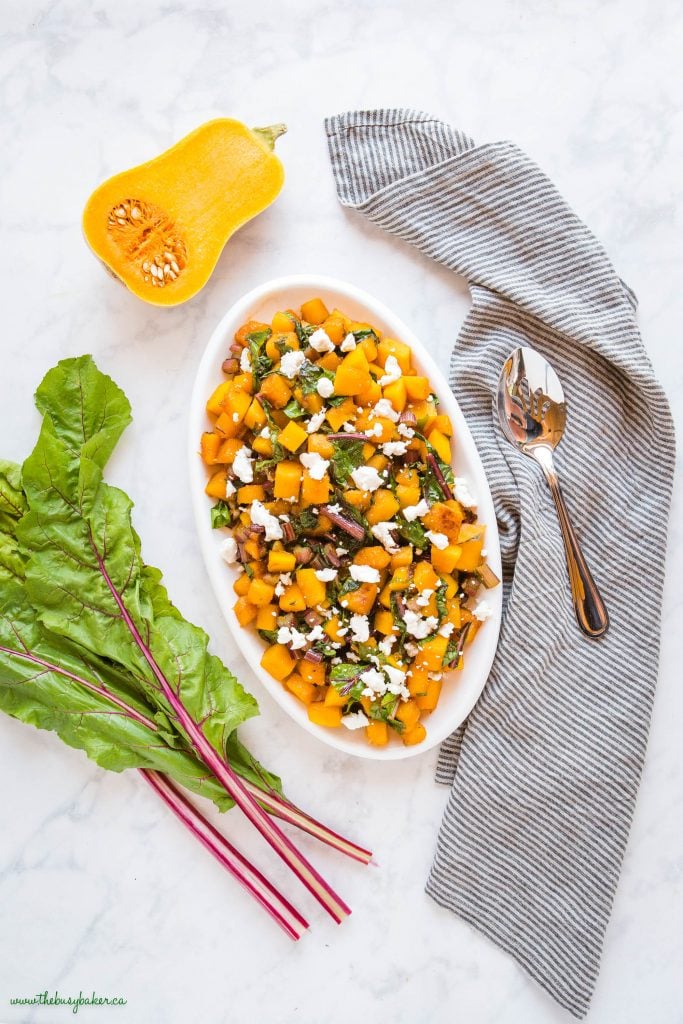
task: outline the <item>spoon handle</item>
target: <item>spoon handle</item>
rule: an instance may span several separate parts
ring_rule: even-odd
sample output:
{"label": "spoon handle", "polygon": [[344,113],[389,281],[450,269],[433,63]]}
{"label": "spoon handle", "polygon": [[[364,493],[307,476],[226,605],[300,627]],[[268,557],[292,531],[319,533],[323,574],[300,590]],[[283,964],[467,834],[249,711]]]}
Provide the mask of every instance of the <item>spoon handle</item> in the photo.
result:
{"label": "spoon handle", "polygon": [[582,553],[578,539],[573,528],[552,459],[549,451],[538,450],[534,453],[543,470],[555,503],[564,544],[572,597],[576,616],[579,626],[586,635],[597,639],[607,631],[609,624],[609,617],[603,601]]}

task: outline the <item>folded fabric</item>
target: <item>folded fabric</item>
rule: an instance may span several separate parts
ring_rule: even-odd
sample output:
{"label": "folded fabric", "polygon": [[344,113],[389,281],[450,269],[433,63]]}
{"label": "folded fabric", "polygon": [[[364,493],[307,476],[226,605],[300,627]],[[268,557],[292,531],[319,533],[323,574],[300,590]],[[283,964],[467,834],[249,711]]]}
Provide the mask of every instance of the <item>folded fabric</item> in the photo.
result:
{"label": "folded fabric", "polygon": [[[535,164],[509,141],[477,146],[466,135],[422,113],[406,110],[348,112],[325,121],[339,200],[468,279],[473,302],[452,354],[450,382],[474,435],[494,496],[503,553],[504,619],[496,658],[484,693],[464,726],[441,747],[437,780],[452,785],[427,886],[429,895],[492,938],[575,1016],[585,1016],[596,981],[602,945],[627,840],[643,762],[657,674],[661,604],[674,459],[674,429],[665,396],[656,381],[638,331],[635,296],[619,279],[602,247]],[[598,642],[582,636],[574,618],[558,521],[540,469],[506,443],[492,417],[497,381],[504,359],[519,345],[531,345],[551,360],[563,385],[569,408],[566,436],[555,457],[570,512],[612,620],[608,634]]]}

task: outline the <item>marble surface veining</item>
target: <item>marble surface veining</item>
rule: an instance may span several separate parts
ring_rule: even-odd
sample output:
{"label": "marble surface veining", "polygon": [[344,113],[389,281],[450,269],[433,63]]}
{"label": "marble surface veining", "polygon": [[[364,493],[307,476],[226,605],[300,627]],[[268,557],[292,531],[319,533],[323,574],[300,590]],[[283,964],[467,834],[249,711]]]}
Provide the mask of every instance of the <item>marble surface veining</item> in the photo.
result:
{"label": "marble surface veining", "polygon": [[[290,272],[318,272],[349,279],[377,295],[418,331],[444,370],[468,301],[464,282],[340,208],[334,194],[322,129],[322,116],[358,106],[405,105],[426,109],[468,130],[478,141],[512,138],[540,163],[605,244],[621,275],[637,291],[645,343],[681,423],[683,388],[681,260],[683,15],[679,3],[641,0],[495,0],[483,5],[438,0],[329,4],[281,0],[247,2],[5,0],[1,8],[0,284],[1,294],[0,432],[3,456],[21,460],[37,432],[31,394],[46,368],[65,355],[88,352],[126,389],[136,417],[113,460],[110,476],[136,498],[135,520],[148,562],[164,567],[171,595],[186,615],[208,628],[216,652],[249,685],[250,673],[231,643],[207,582],[194,533],[185,460],[186,408],[195,369],[213,325],[237,296],[266,279]],[[282,773],[292,798],[376,850],[377,867],[362,870],[310,842],[302,843],[355,910],[349,923],[338,930],[287,880],[287,889],[310,913],[313,929],[294,947],[177,824],[135,774],[107,774],[53,737],[0,716],[0,1021],[56,1023],[74,1018],[68,1009],[20,1011],[8,999],[49,989],[125,996],[126,1008],[79,1010],[87,1021],[333,1024],[359,1019],[386,1024],[537,1024],[568,1019],[513,961],[461,921],[434,906],[422,891],[446,794],[433,780],[435,751],[403,763],[379,764],[346,759],[305,734],[264,695],[261,718],[244,729],[256,752]],[[205,291],[184,307],[164,311],[142,304],[104,274],[83,243],[79,219],[86,196],[103,177],[155,154],[205,119],[223,113],[257,124],[286,121],[290,133],[277,144],[287,170],[287,184],[276,204],[232,239]],[[681,482],[679,473],[671,528],[660,676],[647,763],[590,1019],[595,1024],[683,1021],[683,853],[680,666],[683,660]],[[229,833],[281,882],[285,874],[233,813]]]}

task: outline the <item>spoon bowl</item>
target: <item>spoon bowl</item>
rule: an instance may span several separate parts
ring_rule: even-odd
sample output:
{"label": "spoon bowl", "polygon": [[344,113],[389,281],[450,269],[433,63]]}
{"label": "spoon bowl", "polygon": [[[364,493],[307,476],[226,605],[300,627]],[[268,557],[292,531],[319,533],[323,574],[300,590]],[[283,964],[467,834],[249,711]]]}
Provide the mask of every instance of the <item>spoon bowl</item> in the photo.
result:
{"label": "spoon bowl", "polygon": [[598,638],[608,630],[609,620],[605,606],[582,552],[572,525],[553,462],[553,454],[565,431],[567,408],[561,384],[553,368],[541,354],[528,347],[520,347],[511,353],[502,368],[497,395],[497,410],[500,426],[507,440],[522,453],[534,459],[541,466],[554,499],[565,549],[572,598],[578,623],[583,632],[591,638]]}

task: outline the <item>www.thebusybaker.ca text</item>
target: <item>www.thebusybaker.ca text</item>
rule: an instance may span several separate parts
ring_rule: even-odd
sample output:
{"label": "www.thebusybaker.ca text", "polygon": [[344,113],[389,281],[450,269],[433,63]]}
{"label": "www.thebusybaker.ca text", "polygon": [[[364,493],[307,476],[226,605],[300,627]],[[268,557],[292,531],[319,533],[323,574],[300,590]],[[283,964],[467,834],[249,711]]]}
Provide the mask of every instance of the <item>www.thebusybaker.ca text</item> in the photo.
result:
{"label": "www.thebusybaker.ca text", "polygon": [[121,996],[98,996],[94,990],[91,995],[85,996],[81,990],[78,996],[71,996],[63,997],[56,990],[53,995],[45,991],[29,997],[12,997],[9,1001],[10,1005],[35,1006],[72,1006],[72,1011],[75,1015],[81,1006],[123,1006],[127,1004],[127,1000]]}

